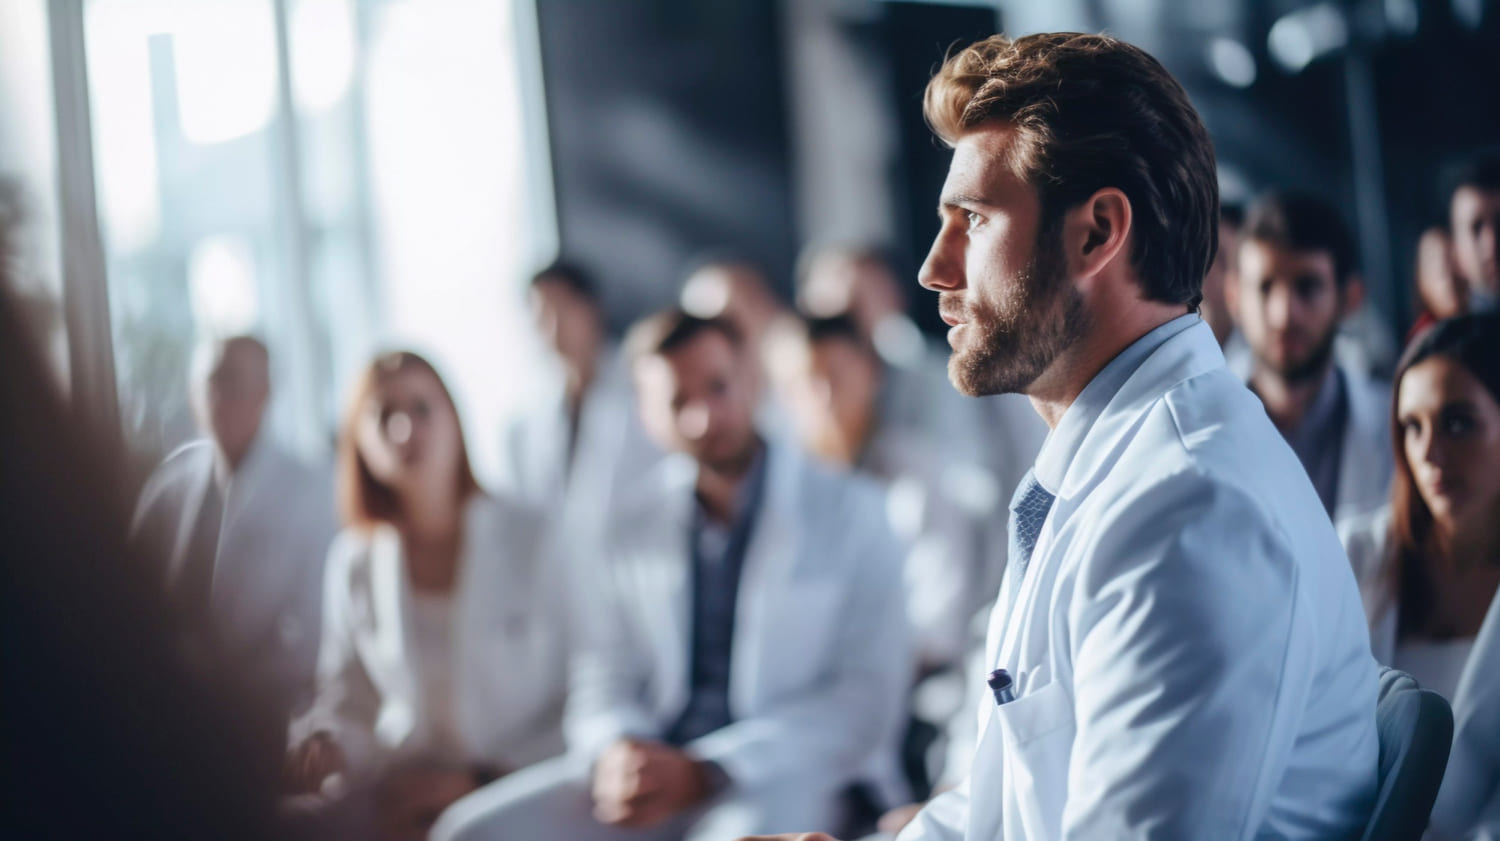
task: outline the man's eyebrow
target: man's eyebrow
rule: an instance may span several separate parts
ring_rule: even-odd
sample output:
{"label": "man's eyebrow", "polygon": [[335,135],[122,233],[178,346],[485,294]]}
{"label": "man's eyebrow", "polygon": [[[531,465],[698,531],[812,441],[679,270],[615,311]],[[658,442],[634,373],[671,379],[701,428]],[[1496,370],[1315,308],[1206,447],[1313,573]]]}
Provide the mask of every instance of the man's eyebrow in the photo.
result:
{"label": "man's eyebrow", "polygon": [[940,214],[945,208],[958,208],[966,205],[986,207],[991,206],[982,198],[968,193],[956,193],[941,198],[938,210]]}

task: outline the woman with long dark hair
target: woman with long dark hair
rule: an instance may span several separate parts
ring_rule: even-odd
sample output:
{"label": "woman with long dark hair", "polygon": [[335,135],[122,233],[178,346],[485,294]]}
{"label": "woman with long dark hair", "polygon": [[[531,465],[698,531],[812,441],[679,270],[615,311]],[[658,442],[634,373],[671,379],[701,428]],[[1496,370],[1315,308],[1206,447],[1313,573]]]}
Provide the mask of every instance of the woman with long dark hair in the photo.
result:
{"label": "woman with long dark hair", "polygon": [[1431,819],[1432,834],[1440,839],[1491,838],[1479,830],[1500,831],[1500,601],[1496,597],[1500,587],[1500,314],[1464,315],[1440,322],[1418,336],[1402,358],[1396,375],[1392,425],[1396,466],[1390,508],[1367,521],[1350,537],[1348,548],[1365,597],[1377,659],[1408,672],[1424,686],[1451,699],[1457,725],[1449,767]]}
{"label": "woman with long dark hair", "polygon": [[338,480],[344,529],[329,553],[317,696],[310,714],[296,728],[302,735],[289,757],[288,776],[294,792],[318,792],[335,775],[364,804],[378,839],[420,839],[446,805],[491,780],[563,750],[560,719],[564,699],[568,635],[564,570],[547,549],[541,517],[534,511],[481,491],[472,473],[455,404],[432,364],[412,352],[392,352],[375,359],[358,382],[340,435]]}

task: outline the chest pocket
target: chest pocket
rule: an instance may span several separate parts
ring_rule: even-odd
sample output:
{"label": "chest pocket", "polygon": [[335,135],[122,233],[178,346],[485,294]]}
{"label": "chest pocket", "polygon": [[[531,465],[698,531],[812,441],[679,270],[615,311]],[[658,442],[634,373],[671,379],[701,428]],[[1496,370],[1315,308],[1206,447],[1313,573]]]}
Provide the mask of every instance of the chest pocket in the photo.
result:
{"label": "chest pocket", "polygon": [[1066,799],[1071,751],[1076,731],[1071,697],[1060,681],[1053,682],[997,708],[993,726],[998,727],[1004,755],[1004,771],[1012,797],[1006,801],[1006,837],[1045,839],[1060,837],[1062,812]]}

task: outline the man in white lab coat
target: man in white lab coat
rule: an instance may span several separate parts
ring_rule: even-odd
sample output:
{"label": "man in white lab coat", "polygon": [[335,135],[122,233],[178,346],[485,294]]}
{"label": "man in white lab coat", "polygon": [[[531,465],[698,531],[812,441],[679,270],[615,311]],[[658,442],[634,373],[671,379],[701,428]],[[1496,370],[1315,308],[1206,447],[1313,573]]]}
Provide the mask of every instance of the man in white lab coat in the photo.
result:
{"label": "man in white lab coat", "polygon": [[638,474],[661,458],[662,452],[646,437],[637,419],[627,370],[607,335],[596,286],[591,276],[577,265],[558,261],[534,274],[527,294],[538,332],[556,360],[560,376],[531,406],[531,410],[512,419],[503,430],[498,488],[548,514],[550,527],[566,538],[565,542],[580,546],[597,538],[597,513],[609,507],[611,495],[621,480]]}
{"label": "man in white lab coat", "polygon": [[309,700],[319,636],[324,559],[336,529],[331,476],[304,464],[276,446],[263,421],[270,394],[269,360],[265,345],[251,336],[238,336],[203,346],[196,356],[191,386],[195,415],[208,438],[187,443],[169,455],[146,482],[138,501],[132,530],[138,539],[156,541],[167,564],[164,575],[173,599],[198,628],[208,631],[225,661],[247,671],[255,683],[271,693],[289,712]]}
{"label": "man in white lab coat", "polygon": [[838,826],[843,791],[878,771],[878,748],[891,746],[911,666],[901,591],[899,550],[883,522],[882,496],[875,486],[817,466],[792,447],[757,434],[753,419],[757,396],[744,342],[730,323],[670,311],[642,322],[629,341],[643,418],[652,436],[674,452],[611,511],[602,567],[581,582],[583,626],[565,725],[572,755],[528,769],[454,806],[434,830],[435,839],[724,839],[751,832]]}
{"label": "man in white lab coat", "polygon": [[1337,362],[1334,348],[1341,321],[1361,307],[1364,287],[1356,269],[1354,240],[1335,207],[1313,195],[1277,190],[1260,197],[1249,210],[1238,249],[1235,281],[1225,291],[1253,357],[1249,384],[1309,475],[1324,507],[1341,533],[1387,503],[1394,466],[1390,436],[1391,392],[1388,384],[1372,379],[1364,370]]}
{"label": "man in white lab coat", "polygon": [[941,227],[919,279],[939,296],[954,353],[949,373],[965,394],[1023,391],[1053,430],[1012,502],[1009,566],[990,627],[986,666],[995,672],[968,781],[932,801],[900,835],[901,840],[1324,839],[1357,837],[1373,808],[1377,781],[1376,672],[1353,574],[1307,475],[1247,388],[1227,370],[1211,330],[1193,313],[1215,244],[1217,186],[1211,141],[1182,89],[1154,58],[1112,37],[1062,33],[986,39],[949,58],[926,91],[927,121],[955,150],[939,205]]}

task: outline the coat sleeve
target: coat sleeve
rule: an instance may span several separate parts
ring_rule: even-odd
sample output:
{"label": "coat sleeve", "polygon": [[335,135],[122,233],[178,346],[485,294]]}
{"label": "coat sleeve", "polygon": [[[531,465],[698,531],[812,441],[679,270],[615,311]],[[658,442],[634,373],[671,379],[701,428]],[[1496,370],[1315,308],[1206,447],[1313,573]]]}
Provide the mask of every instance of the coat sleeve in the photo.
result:
{"label": "coat sleeve", "polygon": [[[1132,838],[1142,839],[1249,838],[1264,824],[1272,793],[1285,774],[1313,688],[1317,661],[1311,651],[1344,642],[1330,639],[1311,618],[1314,611],[1348,613],[1335,627],[1361,628],[1353,592],[1319,605],[1304,604],[1298,576],[1314,575],[1315,547],[1303,547],[1300,564],[1283,530],[1243,490],[1193,473],[1170,475],[1122,498],[1074,536],[1069,553],[1081,551],[1065,624],[1072,661],[1075,725],[1061,825],[1063,839]],[[1334,792],[1324,808],[1352,812],[1368,808],[1361,798],[1374,789]],[[1370,662],[1369,738],[1355,744],[1371,748],[1374,737],[1374,662]],[[1330,749],[1349,750],[1335,732],[1319,734]],[[1344,762],[1358,763],[1362,757],[1345,755]],[[1375,757],[1369,757],[1373,787]],[[1366,666],[1350,661],[1350,671]]]}
{"label": "coat sleeve", "polygon": [[825,619],[838,625],[835,665],[818,685],[801,694],[785,698],[757,715],[742,719],[690,743],[686,749],[697,757],[717,763],[736,782],[749,788],[780,779],[794,772],[848,778],[870,759],[874,750],[892,743],[892,731],[900,726],[913,664],[900,573],[900,549],[885,523],[877,493],[871,492],[872,507],[858,509],[863,516],[851,517],[844,529],[849,593],[838,613]]}
{"label": "coat sleeve", "polygon": [[570,752],[592,759],[611,744],[626,737],[655,738],[658,729],[644,705],[643,688],[651,670],[634,640],[609,580],[610,571],[591,541],[586,546],[572,545],[560,553],[570,583],[568,605],[570,640],[573,648],[568,677],[568,697],[564,718],[564,734]]}
{"label": "coat sleeve", "polygon": [[374,730],[380,703],[379,694],[366,669],[354,641],[353,585],[354,581],[353,559],[359,551],[345,539],[336,540],[326,563],[322,628],[318,651],[314,700],[308,713],[293,724],[291,741],[294,745],[319,731],[329,733],[344,753],[350,769],[357,773],[370,767],[374,760],[375,748]]}

